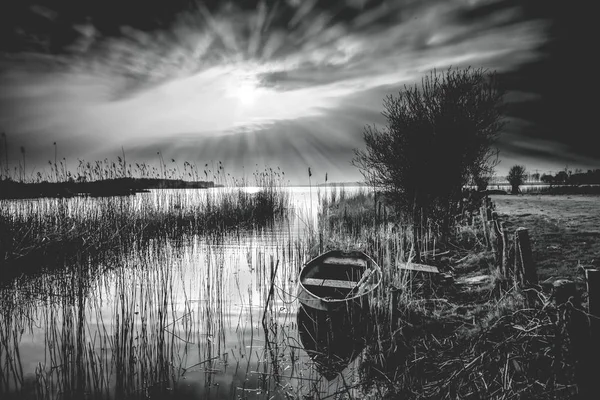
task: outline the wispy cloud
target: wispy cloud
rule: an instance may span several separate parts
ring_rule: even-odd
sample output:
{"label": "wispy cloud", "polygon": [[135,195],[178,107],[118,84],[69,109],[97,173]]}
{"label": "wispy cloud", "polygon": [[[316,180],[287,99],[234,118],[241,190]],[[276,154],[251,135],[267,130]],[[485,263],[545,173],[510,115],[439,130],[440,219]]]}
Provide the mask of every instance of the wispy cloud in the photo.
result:
{"label": "wispy cloud", "polygon": [[[179,14],[161,28],[145,29],[124,23],[112,34],[92,19],[78,21],[67,28],[74,39],[63,41],[59,51],[52,52],[53,41],[38,35],[38,41],[47,45],[34,46],[20,35],[23,51],[0,57],[0,123],[15,140],[62,141],[75,136],[94,148],[82,157],[105,154],[123,146],[143,150],[160,146],[193,157],[212,157],[232,151],[240,163],[270,156],[289,164],[350,160],[352,147],[359,146],[362,125],[380,122],[381,99],[387,94],[399,91],[404,83],[414,82],[433,68],[443,69],[449,66],[483,66],[502,71],[513,71],[538,57],[535,51],[545,40],[545,22],[524,17],[518,4],[472,18],[468,10],[479,9],[478,1],[290,1],[279,2],[257,1],[255,7],[228,5],[210,8],[202,5]],[[57,12],[36,7],[31,11],[51,24],[57,23]],[[185,138],[207,145],[193,155],[189,147],[172,143]],[[362,119],[347,116],[356,112]],[[247,138],[254,137],[260,146]]]}

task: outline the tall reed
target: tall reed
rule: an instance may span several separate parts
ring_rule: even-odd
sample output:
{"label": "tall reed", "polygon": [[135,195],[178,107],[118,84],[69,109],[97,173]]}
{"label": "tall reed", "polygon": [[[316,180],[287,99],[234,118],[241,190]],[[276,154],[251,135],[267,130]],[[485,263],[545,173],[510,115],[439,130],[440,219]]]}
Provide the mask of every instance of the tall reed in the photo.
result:
{"label": "tall reed", "polygon": [[257,177],[258,190],[242,186],[207,190],[160,190],[135,196],[97,198],[77,197],[65,199],[0,200],[0,263],[3,269],[3,281],[19,275],[58,265],[70,264],[79,253],[98,262],[115,255],[115,250],[123,246],[132,246],[134,242],[147,243],[152,240],[182,240],[193,235],[215,233],[231,230],[240,230],[271,224],[278,219],[285,218],[289,208],[289,193],[279,178],[271,174],[264,173]]}

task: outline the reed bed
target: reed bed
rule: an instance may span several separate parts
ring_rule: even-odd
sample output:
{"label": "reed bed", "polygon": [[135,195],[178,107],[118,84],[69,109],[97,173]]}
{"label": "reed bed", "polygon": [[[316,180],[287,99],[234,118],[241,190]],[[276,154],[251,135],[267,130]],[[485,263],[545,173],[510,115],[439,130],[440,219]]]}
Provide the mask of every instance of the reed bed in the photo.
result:
{"label": "reed bed", "polygon": [[[2,268],[32,266],[34,274],[26,274],[22,268],[0,288],[2,316],[0,323],[0,394],[2,398],[37,399],[98,399],[181,398],[196,396],[203,398],[281,398],[324,397],[335,391],[343,391],[344,383],[328,383],[315,370],[298,337],[297,324],[296,278],[299,270],[308,257],[313,238],[293,236],[284,211],[288,206],[278,187],[249,189],[248,197],[261,197],[279,202],[281,218],[270,218],[279,228],[261,224],[241,225],[231,229],[170,224],[174,214],[185,214],[197,207],[216,213],[237,201],[238,191],[226,189],[216,193],[162,192],[128,198],[35,200],[30,202],[12,203],[4,216],[31,226],[25,233],[34,235],[30,242],[61,241],[66,253],[58,255],[45,248],[44,259],[31,257],[31,250],[20,241],[18,257],[6,258]],[[67,242],[80,244],[72,252]],[[213,202],[198,207],[197,201]],[[38,262],[47,262],[48,267],[39,267]],[[81,235],[84,228],[90,237]]]}
{"label": "reed bed", "polygon": [[[2,269],[0,339],[0,394],[5,398],[68,399],[73,398],[178,398],[185,395],[185,380],[192,379],[193,392],[207,398],[220,398],[225,393],[238,393],[244,398],[262,391],[263,395],[283,391],[277,384],[288,376],[283,373],[272,374],[284,357],[298,365],[298,348],[290,359],[287,338],[294,336],[295,294],[296,273],[305,258],[305,244],[291,239],[287,219],[291,210],[288,190],[278,171],[266,170],[254,175],[253,187],[248,181],[230,182],[234,186],[209,190],[165,190],[125,197],[50,199],[2,201],[0,215]],[[29,343],[40,347],[36,365],[32,367]],[[240,262],[244,247],[247,272]],[[223,386],[223,374],[234,378]],[[234,282],[238,287],[237,297],[231,295]],[[288,233],[278,233],[281,226],[288,226]],[[270,308],[262,307],[268,295]],[[274,344],[269,352],[264,343]],[[274,274],[272,263],[279,265]],[[267,315],[262,325],[260,315]]]}
{"label": "reed bed", "polygon": [[[148,269],[141,259],[135,259],[136,268],[118,268],[109,276],[89,277],[85,265],[77,264],[77,272],[68,274],[69,282],[55,281],[49,277],[39,278],[47,281],[48,292],[32,292],[22,298],[3,298],[3,309],[9,309],[8,318],[3,318],[0,357],[7,368],[2,374],[3,380],[0,391],[6,397],[54,399],[105,398],[113,391],[127,398],[143,398],[149,390],[159,391],[171,386],[181,343],[166,327],[178,322],[178,315],[171,302],[172,276],[165,276],[169,269]],[[43,337],[42,357],[33,371],[13,367],[21,364],[20,347],[35,337]],[[14,338],[14,343],[7,342],[8,337]]]}
{"label": "reed bed", "polygon": [[0,200],[0,257],[4,280],[46,268],[73,264],[77,257],[91,258],[95,263],[115,256],[121,247],[144,246],[152,240],[180,240],[198,235],[221,234],[226,231],[250,229],[271,224],[277,219],[285,218],[289,208],[289,192],[275,176],[262,176],[256,182],[262,185],[253,190],[246,187],[226,188],[210,190],[190,190],[158,191],[134,196],[95,198],[77,197],[68,199]]}
{"label": "reed bed", "polygon": [[[275,394],[296,391],[306,379],[318,380],[303,359],[295,328],[295,271],[305,259],[294,250],[303,248],[282,240],[267,248],[255,245],[248,248],[246,255],[229,251],[225,245],[236,241],[235,234],[227,238],[198,238],[185,250],[174,244],[154,243],[145,251],[133,250],[119,263],[114,263],[101,274],[91,275],[84,261],[68,273],[44,275],[15,283],[14,290],[3,289],[0,329],[0,359],[2,366],[0,389],[3,398],[67,399],[72,398],[181,398],[191,384],[193,393],[206,398],[220,398],[229,394],[244,398],[270,398]],[[35,368],[22,364],[28,358],[21,353],[34,338],[44,338]],[[250,281],[244,281],[245,267],[251,268]],[[231,382],[224,381],[223,376],[232,376]],[[237,297],[230,289],[238,287]],[[304,371],[304,377],[298,377],[298,370]]]}

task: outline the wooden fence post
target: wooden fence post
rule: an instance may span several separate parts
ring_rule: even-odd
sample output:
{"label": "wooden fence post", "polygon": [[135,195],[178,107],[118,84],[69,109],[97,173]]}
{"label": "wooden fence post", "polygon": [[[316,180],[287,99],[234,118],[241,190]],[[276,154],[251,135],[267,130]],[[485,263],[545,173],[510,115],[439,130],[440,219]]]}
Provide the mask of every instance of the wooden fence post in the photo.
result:
{"label": "wooden fence post", "polygon": [[[600,318],[600,270],[595,268],[586,268],[585,270],[587,286],[588,298],[588,311],[590,315],[597,318],[592,318],[592,320],[598,321],[597,317]],[[594,335],[600,335],[600,332],[593,332]]]}
{"label": "wooden fence post", "polygon": [[498,247],[497,238],[495,230],[495,222],[491,220],[487,222],[490,242],[491,249],[494,254],[494,256],[497,263],[498,257]]}
{"label": "wooden fence post", "polygon": [[508,279],[513,279],[510,275],[509,266],[509,248],[508,229],[504,227],[504,223],[500,222],[500,227],[502,240],[503,244],[502,261],[504,277]]}
{"label": "wooden fence post", "polygon": [[523,270],[523,266],[521,262],[521,258],[518,233],[519,232],[515,231],[514,236],[514,260],[512,269],[511,274],[513,278],[514,283],[518,284],[522,288],[524,287]]}
{"label": "wooden fence post", "polygon": [[582,308],[580,296],[571,297],[570,317],[567,321],[567,331],[569,335],[575,363],[575,381],[577,385],[578,393],[576,399],[584,400],[597,397],[598,373],[600,366],[600,330],[598,315],[600,311],[600,270],[595,268],[584,268],[587,283],[588,303],[588,308],[587,312]]}
{"label": "wooden fence post", "polygon": [[516,259],[515,264],[520,266],[517,272],[519,281],[523,289],[529,289],[526,293],[527,305],[532,308],[536,303],[538,296],[533,290],[538,283],[538,279],[536,269],[533,260],[531,245],[528,230],[522,227],[518,227],[515,232],[515,257]]}
{"label": "wooden fence post", "polygon": [[493,221],[492,221],[494,229],[496,240],[496,264],[502,277],[506,277],[503,261],[504,257],[504,243],[502,231],[501,224],[497,217],[497,212],[492,214]]}
{"label": "wooden fence post", "polygon": [[522,277],[522,284],[529,286],[538,284],[538,279],[535,266],[533,259],[531,246],[528,229],[521,227],[516,229],[517,243],[521,265]]}
{"label": "wooden fence post", "polygon": [[486,216],[487,220],[491,220],[492,218],[492,204],[491,200],[487,195],[485,198],[485,204]]}
{"label": "wooden fence post", "polygon": [[482,225],[484,236],[486,247],[488,250],[491,249],[491,241],[490,234],[488,231],[488,227],[486,215],[486,211],[485,207],[482,206],[481,211],[481,217]]}
{"label": "wooden fence post", "polygon": [[588,299],[588,310],[590,321],[591,350],[590,355],[591,363],[590,368],[596,372],[600,370],[600,269],[594,268],[588,268],[585,270],[586,276]]}
{"label": "wooden fence post", "polygon": [[581,297],[578,293],[574,282],[562,279],[554,282],[553,287],[553,294],[558,310],[565,306],[566,326],[566,331],[569,337],[570,347],[570,351],[573,357],[574,365],[574,376],[578,393],[575,399],[579,399],[583,400],[592,398],[594,377],[595,372],[591,367],[593,361],[590,352],[591,339],[590,334],[589,319],[582,307]]}

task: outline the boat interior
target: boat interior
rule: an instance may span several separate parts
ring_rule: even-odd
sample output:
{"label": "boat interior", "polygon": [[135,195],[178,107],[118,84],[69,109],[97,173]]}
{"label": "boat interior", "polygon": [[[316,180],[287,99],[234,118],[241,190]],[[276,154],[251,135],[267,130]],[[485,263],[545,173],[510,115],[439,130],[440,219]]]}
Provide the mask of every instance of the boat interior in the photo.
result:
{"label": "boat interior", "polygon": [[344,299],[360,293],[364,289],[364,285],[370,281],[368,278],[374,270],[369,266],[370,262],[364,259],[352,259],[329,256],[321,260],[317,260],[315,265],[307,270],[302,280],[305,287],[316,296],[324,298]]}

